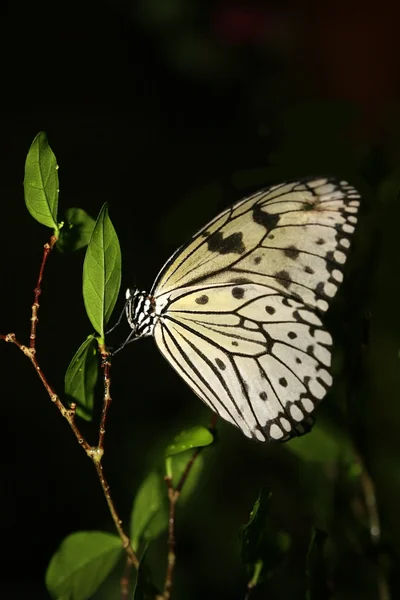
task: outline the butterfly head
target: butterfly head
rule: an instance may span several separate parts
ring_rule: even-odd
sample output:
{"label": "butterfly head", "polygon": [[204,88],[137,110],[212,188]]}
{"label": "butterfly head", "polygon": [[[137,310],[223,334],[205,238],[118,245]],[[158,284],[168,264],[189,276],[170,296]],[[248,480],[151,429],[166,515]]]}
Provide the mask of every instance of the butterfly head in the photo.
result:
{"label": "butterfly head", "polygon": [[133,331],[133,334],[135,338],[151,335],[153,331],[155,315],[154,308],[154,301],[153,297],[148,295],[145,291],[141,291],[136,289],[130,289],[128,288],[126,292],[126,300],[125,311],[128,322]]}

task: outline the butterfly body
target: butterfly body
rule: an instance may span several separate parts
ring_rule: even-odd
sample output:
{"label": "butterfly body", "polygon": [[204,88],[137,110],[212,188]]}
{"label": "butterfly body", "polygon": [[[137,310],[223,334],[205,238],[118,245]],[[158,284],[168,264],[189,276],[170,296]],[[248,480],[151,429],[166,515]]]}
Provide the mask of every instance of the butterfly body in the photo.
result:
{"label": "butterfly body", "polygon": [[160,272],[149,294],[128,290],[126,314],[134,336],[153,335],[159,350],[199,397],[213,410],[240,429],[247,436],[261,441],[272,440],[285,441],[308,430],[312,422],[311,413],[333,383],[329,370],[332,338],[324,328],[319,315],[325,311],[343,278],[342,269],[356,221],[359,193],[346,182],[323,178],[283,184],[268,188],[240,201],[216,217],[173,255]]}

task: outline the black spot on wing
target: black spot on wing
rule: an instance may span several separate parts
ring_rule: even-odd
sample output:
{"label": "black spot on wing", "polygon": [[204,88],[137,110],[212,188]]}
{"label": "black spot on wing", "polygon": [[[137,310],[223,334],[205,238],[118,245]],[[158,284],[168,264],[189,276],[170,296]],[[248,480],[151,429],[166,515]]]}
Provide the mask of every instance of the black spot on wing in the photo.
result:
{"label": "black spot on wing", "polygon": [[266,312],[271,315],[273,315],[276,311],[276,309],[268,305],[265,308]]}
{"label": "black spot on wing", "polygon": [[209,299],[207,295],[203,295],[196,298],[195,301],[197,304],[204,305],[208,303]]}
{"label": "black spot on wing", "polygon": [[207,241],[208,251],[220,254],[240,254],[245,253],[246,249],[243,243],[243,234],[239,232],[234,233],[225,238],[221,232],[216,232],[210,236]]}
{"label": "black spot on wing", "polygon": [[253,208],[253,220],[258,224],[263,226],[268,231],[276,227],[279,222],[280,218],[280,214],[271,214],[267,212],[262,210],[260,206],[257,203]]}
{"label": "black spot on wing", "polygon": [[315,293],[320,296],[322,297],[326,297],[326,295],[324,291],[324,284],[323,282],[319,282],[316,286],[315,289]]}
{"label": "black spot on wing", "polygon": [[249,279],[244,277],[236,277],[229,280],[229,283],[242,284],[252,283],[253,282]]}
{"label": "black spot on wing", "polygon": [[283,250],[284,255],[289,258],[293,260],[296,260],[298,257],[300,252],[299,251],[296,247],[292,245],[293,246],[288,247],[284,249]]}
{"label": "black spot on wing", "polygon": [[259,395],[260,399],[265,400],[267,400],[267,395],[265,391],[263,391],[259,393]]}
{"label": "black spot on wing", "polygon": [[307,266],[304,269],[305,272],[309,274],[314,274],[315,272],[311,267]]}
{"label": "black spot on wing", "polygon": [[225,364],[221,359],[217,358],[216,357],[215,361],[220,370],[224,370],[226,369],[226,365]]}
{"label": "black spot on wing", "polygon": [[288,289],[291,283],[290,278],[288,271],[284,270],[280,270],[282,271],[277,272],[274,274],[275,278],[279,279],[282,286]]}
{"label": "black spot on wing", "polygon": [[245,290],[242,288],[238,287],[234,287],[231,292],[233,297],[237,299],[242,299],[244,296]]}
{"label": "black spot on wing", "polygon": [[259,264],[261,262],[262,258],[261,256],[257,256],[258,257],[255,257],[253,262],[255,263],[253,264]]}

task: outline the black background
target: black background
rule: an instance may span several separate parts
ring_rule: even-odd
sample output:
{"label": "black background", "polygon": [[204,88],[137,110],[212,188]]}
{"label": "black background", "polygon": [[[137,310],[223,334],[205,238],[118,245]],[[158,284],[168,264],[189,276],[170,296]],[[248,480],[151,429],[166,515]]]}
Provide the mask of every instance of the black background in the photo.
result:
{"label": "black background", "polygon": [[[396,38],[396,16],[382,1],[378,7],[355,1],[329,8],[318,3],[194,2],[109,2],[1,4],[2,101],[0,118],[1,280],[0,332],[14,331],[23,342],[27,340],[32,296],[47,231],[30,217],[23,202],[23,160],[36,133],[45,131],[60,166],[60,210],[77,205],[94,216],[106,201],[121,244],[123,259],[123,288],[134,285],[146,290],[171,252],[221,208],[270,179],[314,174],[326,170],[349,178],[368,195],[358,249],[375,260],[355,273],[346,306],[373,308],[372,340],[363,376],[369,377],[369,393],[356,408],[358,428],[355,434],[376,481],[391,563],[390,584],[397,590],[396,565],[400,529],[397,518],[398,492],[398,395],[397,238],[399,55]],[[2,551],[0,591],[8,598],[47,598],[43,577],[49,560],[63,538],[74,530],[113,529],[93,468],[44,391],[30,365],[14,347],[1,344],[1,509]],[[183,515],[179,529],[181,554],[176,597],[244,598],[245,573],[236,568],[237,530],[246,521],[260,484],[274,485],[300,533],[305,519],[295,515],[291,476],[298,472],[289,451],[251,444],[230,427],[221,426],[221,444],[210,452],[206,471],[191,513]],[[113,369],[113,402],[108,421],[105,468],[120,513],[126,522],[137,486],[171,436],[184,425],[209,422],[209,413],[159,355],[149,339],[117,356]],[[62,390],[64,373],[73,354],[92,329],[84,311],[81,290],[82,251],[68,256],[53,252],[45,272],[38,333],[38,357],[54,388]],[[333,317],[332,322],[340,338],[343,320]],[[85,426],[89,440],[94,442],[95,427]],[[257,169],[242,184],[245,169]],[[165,539],[157,550],[165,557]],[[299,597],[292,591],[281,597]]]}

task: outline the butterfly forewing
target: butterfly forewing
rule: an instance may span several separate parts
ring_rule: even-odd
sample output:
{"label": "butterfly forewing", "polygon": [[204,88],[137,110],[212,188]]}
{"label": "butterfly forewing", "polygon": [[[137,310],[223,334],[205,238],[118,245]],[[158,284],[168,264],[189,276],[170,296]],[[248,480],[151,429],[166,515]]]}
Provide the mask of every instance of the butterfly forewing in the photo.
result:
{"label": "butterfly forewing", "polygon": [[273,287],[286,294],[302,300],[305,304],[323,311],[327,309],[329,299],[333,297],[342,278],[341,268],[346,259],[346,254],[350,245],[349,236],[354,230],[359,194],[345,182],[338,183],[333,180],[320,179],[277,186],[258,193],[241,201],[220,215],[196,234],[186,247],[176,254],[157,278],[153,293],[157,295],[190,285],[225,284],[244,280]]}
{"label": "butterfly forewing", "polygon": [[216,217],[175,253],[160,272],[151,291],[153,333],[160,351],[192,389],[209,407],[250,437],[260,440],[287,440],[308,430],[312,420],[310,414],[333,382],[329,373],[331,337],[323,328],[319,315],[327,309],[343,278],[342,270],[355,224],[359,201],[359,193],[345,181],[323,178],[286,183],[271,187],[242,200]]}

